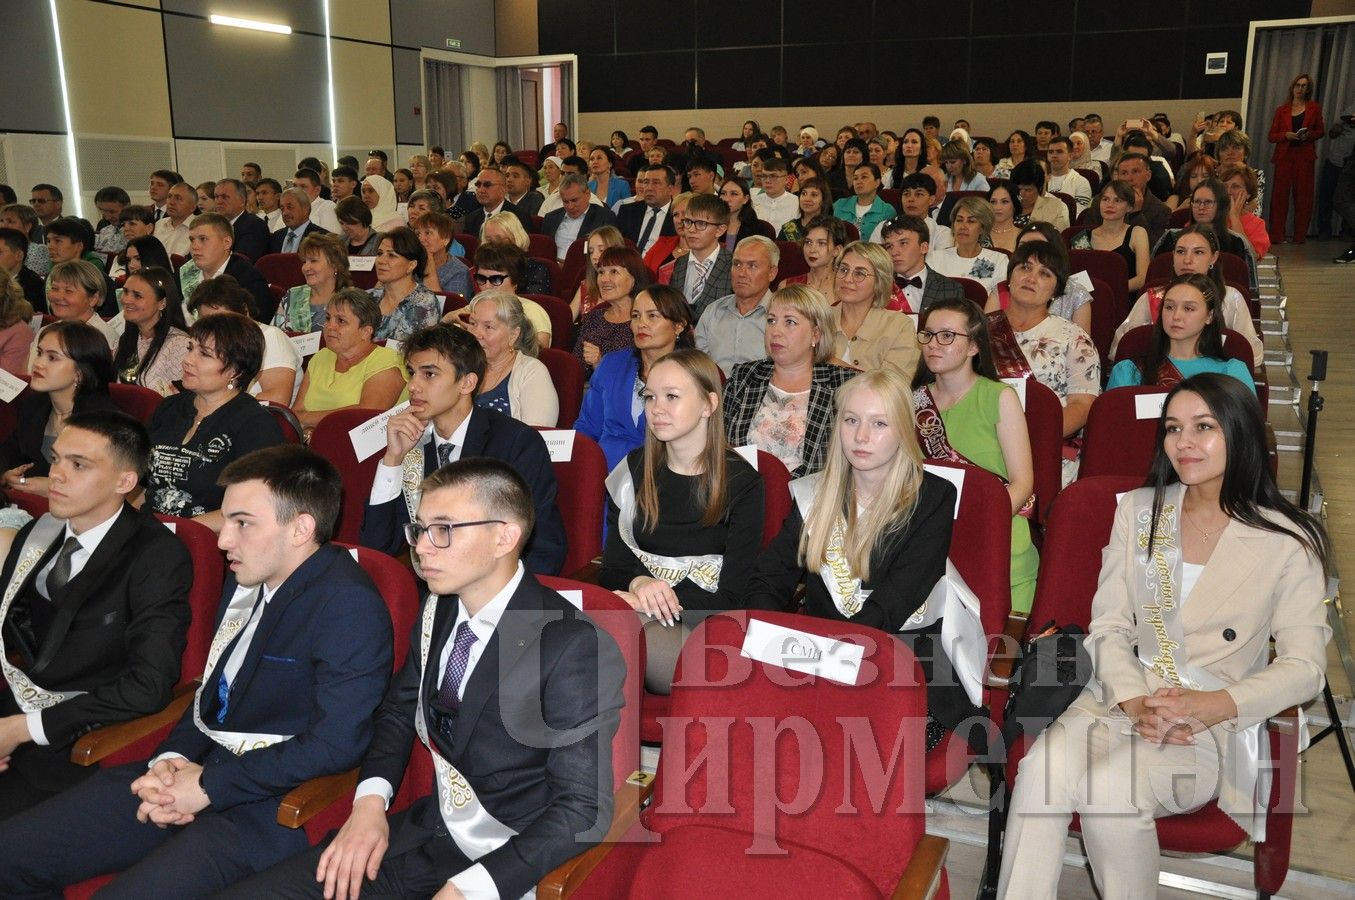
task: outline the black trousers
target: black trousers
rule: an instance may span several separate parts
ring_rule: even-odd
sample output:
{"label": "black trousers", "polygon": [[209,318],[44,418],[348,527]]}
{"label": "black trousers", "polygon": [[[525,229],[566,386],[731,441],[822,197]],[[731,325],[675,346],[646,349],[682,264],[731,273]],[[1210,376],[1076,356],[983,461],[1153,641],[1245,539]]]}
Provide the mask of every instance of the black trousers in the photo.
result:
{"label": "black trousers", "polygon": [[69,761],[70,745],[55,748],[26,743],[21,745],[13,752],[8,770],[0,774],[0,821],[11,818],[84,781],[98,772],[97,768],[80,766]]}
{"label": "black trousers", "polygon": [[[390,848],[382,861],[376,880],[363,882],[360,893],[362,900],[373,898],[407,898],[432,897],[453,876],[469,867],[471,863],[442,828],[426,826],[410,815],[419,805],[388,818],[391,831]],[[316,846],[242,881],[216,895],[217,900],[318,900],[323,897],[323,883],[316,881],[316,870],[321,856],[336,835],[332,832]],[[425,810],[422,818],[437,814],[435,810]]]}
{"label": "black trousers", "polygon": [[29,898],[62,898],[62,888],[105,873],[122,873],[99,893],[100,900],[165,900],[206,897],[305,848],[306,834],[276,824],[278,798],[270,798],[219,812],[205,811],[187,826],[163,828],[136,820],[139,801],[129,790],[130,783],[146,771],[144,762],[99,771],[91,778],[24,813],[0,823],[0,897],[10,900]]}

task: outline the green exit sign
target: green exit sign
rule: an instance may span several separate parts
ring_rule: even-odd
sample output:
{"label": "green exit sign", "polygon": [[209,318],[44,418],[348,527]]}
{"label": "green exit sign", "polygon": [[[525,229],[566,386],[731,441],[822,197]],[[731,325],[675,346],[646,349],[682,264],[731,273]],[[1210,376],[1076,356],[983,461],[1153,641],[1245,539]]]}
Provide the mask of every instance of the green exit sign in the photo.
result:
{"label": "green exit sign", "polygon": [[449,38],[445,40],[447,48],[452,49],[461,49],[461,41],[458,39]]}

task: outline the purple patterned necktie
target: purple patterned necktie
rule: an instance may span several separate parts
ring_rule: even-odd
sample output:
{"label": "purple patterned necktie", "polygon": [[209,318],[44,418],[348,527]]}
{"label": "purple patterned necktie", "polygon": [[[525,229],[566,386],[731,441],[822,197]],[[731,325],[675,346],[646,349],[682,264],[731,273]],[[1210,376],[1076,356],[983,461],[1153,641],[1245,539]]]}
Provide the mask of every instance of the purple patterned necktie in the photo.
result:
{"label": "purple patterned necktie", "polygon": [[460,705],[459,690],[467,669],[471,647],[478,638],[471,629],[468,621],[463,621],[457,628],[452,648],[437,696],[437,702],[444,710],[457,711]]}

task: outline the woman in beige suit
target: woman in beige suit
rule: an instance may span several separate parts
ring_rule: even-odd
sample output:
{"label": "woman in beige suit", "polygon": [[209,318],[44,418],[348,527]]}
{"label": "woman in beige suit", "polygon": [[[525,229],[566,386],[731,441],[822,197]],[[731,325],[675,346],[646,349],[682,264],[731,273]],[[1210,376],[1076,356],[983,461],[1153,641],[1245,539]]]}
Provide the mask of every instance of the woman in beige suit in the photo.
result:
{"label": "woman in beige suit", "polygon": [[[1157,893],[1159,851],[1154,818],[1195,810],[1213,800],[1257,841],[1263,839],[1267,784],[1256,775],[1269,746],[1262,729],[1268,716],[1312,698],[1322,687],[1329,633],[1323,603],[1329,544],[1317,522],[1281,497],[1267,467],[1260,410],[1253,394],[1235,378],[1210,372],[1184,380],[1168,396],[1148,485],[1122,498],[1103,563],[1086,645],[1095,667],[1093,680],[1066,713],[1043,734],[1020,764],[1003,856],[999,895],[1008,898],[1054,898],[1071,814],[1079,812],[1086,851],[1102,898],[1144,898]],[[1274,637],[1275,657],[1269,661],[1269,640]]]}

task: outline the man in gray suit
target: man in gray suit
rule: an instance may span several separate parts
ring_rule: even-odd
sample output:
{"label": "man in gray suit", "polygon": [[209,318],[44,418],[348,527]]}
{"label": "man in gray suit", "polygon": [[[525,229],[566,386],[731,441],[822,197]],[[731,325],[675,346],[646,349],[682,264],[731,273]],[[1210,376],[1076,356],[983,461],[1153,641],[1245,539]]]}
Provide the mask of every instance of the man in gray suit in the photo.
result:
{"label": "man in gray suit", "polygon": [[685,212],[685,218],[678,222],[679,232],[685,234],[690,252],[677,260],[670,284],[682,292],[692,307],[694,321],[715,300],[733,293],[730,254],[723,249],[722,242],[726,232],[730,212],[726,203],[715,194],[698,194],[689,202]]}
{"label": "man in gray suit", "polygon": [[907,312],[924,313],[936,300],[965,298],[963,286],[926,265],[926,257],[929,247],[929,226],[922,218],[905,214],[886,221],[881,229],[883,247],[889,252],[894,269],[895,297],[901,291],[908,304]]}
{"label": "man in gray suit", "polygon": [[616,215],[605,206],[590,203],[591,193],[587,183],[581,175],[570,173],[562,178],[559,193],[562,206],[545,215],[541,231],[554,240],[557,248],[557,259],[563,261],[571,244],[575,241],[586,238],[596,229],[605,225],[616,225]]}

